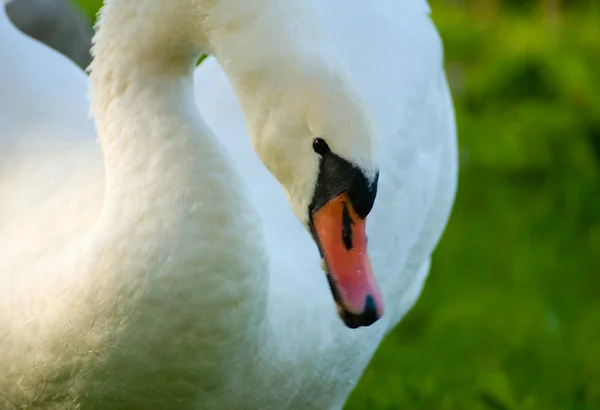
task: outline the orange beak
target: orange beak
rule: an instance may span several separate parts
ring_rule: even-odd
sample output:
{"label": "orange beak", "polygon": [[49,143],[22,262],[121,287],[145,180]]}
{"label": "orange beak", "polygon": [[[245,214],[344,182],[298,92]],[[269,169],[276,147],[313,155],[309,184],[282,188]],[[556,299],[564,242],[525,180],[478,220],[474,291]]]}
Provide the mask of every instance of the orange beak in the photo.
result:
{"label": "orange beak", "polygon": [[353,207],[348,194],[343,193],[330,200],[312,215],[312,224],[313,234],[325,261],[329,283],[340,315],[348,327],[353,328],[370,325],[379,319],[383,314],[383,304],[381,294],[371,269],[370,261],[367,253],[366,220],[359,217]]}

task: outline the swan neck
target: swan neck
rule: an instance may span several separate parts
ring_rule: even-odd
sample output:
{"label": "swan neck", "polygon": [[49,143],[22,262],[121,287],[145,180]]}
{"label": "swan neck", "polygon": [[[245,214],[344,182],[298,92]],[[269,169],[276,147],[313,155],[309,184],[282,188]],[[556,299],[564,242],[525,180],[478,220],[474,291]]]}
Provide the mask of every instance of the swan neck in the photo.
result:
{"label": "swan neck", "polygon": [[[100,14],[92,52],[94,58],[90,66],[90,78],[91,108],[105,160],[107,194],[115,190],[133,191],[139,194],[166,195],[177,184],[156,185],[171,178],[180,179],[195,167],[194,161],[204,158],[211,164],[206,152],[218,151],[214,138],[197,112],[194,99],[192,77],[195,58],[200,54],[186,38],[185,19],[178,25],[174,23],[183,16],[178,8],[152,7],[148,0],[107,0]],[[169,36],[162,32],[173,27],[173,35]]]}
{"label": "swan neck", "polygon": [[209,52],[215,56],[227,74],[243,106],[244,112],[250,105],[259,106],[260,102],[253,101],[258,94],[268,94],[283,89],[293,93],[295,87],[301,87],[297,80],[311,76],[314,78],[325,77],[327,73],[342,71],[341,61],[323,26],[318,8],[313,1],[266,0],[242,2],[229,0],[216,2],[209,15],[204,19],[204,34]]}
{"label": "swan neck", "polygon": [[[256,333],[263,328],[268,280],[265,257],[263,253],[259,220],[240,177],[220,144],[198,113],[193,92],[192,73],[201,47],[192,41],[191,27],[186,27],[190,9],[156,6],[166,3],[146,0],[107,0],[100,17],[93,52],[90,77],[91,104],[105,161],[106,182],[104,206],[95,232],[100,241],[109,241],[111,249],[118,247],[126,257],[103,262],[119,268],[111,270],[116,277],[126,277],[132,283],[165,282],[154,291],[177,311],[183,309],[200,317],[193,324],[200,333],[213,335],[209,340],[219,340],[220,344],[210,347],[214,352],[236,350],[239,344],[256,343]],[[188,298],[181,296],[183,288],[190,290]],[[137,304],[142,311],[146,306],[143,300]],[[187,4],[186,0],[178,0],[175,4]]]}

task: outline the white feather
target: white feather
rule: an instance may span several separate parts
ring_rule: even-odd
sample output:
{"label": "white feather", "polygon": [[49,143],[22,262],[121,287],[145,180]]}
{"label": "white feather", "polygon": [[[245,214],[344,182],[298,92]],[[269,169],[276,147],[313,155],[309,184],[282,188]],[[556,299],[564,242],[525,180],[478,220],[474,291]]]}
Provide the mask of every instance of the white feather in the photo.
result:
{"label": "white feather", "polygon": [[[443,71],[441,45],[424,0],[321,1],[306,3],[277,0],[180,1],[176,2],[111,0],[102,14],[91,78],[93,105],[104,160],[94,141],[92,126],[84,114],[85,78],[69,61],[17,33],[0,10],[0,86],[5,90],[0,97],[0,154],[4,159],[0,168],[0,404],[61,409],[92,405],[107,408],[181,408],[340,409],[383,338],[417,300],[429,269],[429,258],[445,226],[456,188],[456,137],[452,105]],[[326,133],[337,150],[367,169],[380,168],[379,196],[368,223],[369,253],[387,308],[384,318],[369,328],[350,330],[338,319],[315,246],[305,229],[301,213],[316,177],[312,153],[303,144],[316,133]],[[190,79],[194,56],[203,51],[214,53],[225,70],[211,57],[196,70],[194,90]],[[26,102],[20,105],[9,103],[18,97]]]}

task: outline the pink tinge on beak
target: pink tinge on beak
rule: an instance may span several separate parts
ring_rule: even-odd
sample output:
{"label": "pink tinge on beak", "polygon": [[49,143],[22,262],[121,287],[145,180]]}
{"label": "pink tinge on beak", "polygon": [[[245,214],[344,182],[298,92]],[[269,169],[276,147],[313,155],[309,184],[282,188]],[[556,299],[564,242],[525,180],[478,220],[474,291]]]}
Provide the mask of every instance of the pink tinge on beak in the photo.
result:
{"label": "pink tinge on beak", "polygon": [[334,298],[338,307],[338,312],[348,327],[354,328],[371,325],[383,315],[383,303],[381,293],[374,277],[367,252],[366,227],[366,219],[361,219],[355,211],[347,194],[341,194],[328,202],[313,214],[313,225],[328,272],[328,278]]}

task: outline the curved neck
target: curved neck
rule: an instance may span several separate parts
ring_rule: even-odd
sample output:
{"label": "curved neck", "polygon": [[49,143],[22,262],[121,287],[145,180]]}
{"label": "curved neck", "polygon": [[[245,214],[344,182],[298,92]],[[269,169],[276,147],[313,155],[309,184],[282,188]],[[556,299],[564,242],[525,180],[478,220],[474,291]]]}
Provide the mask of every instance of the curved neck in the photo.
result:
{"label": "curved neck", "polygon": [[204,19],[202,38],[209,53],[216,57],[231,82],[251,129],[260,127],[265,115],[275,105],[284,110],[298,109],[298,96],[305,93],[307,87],[326,89],[332,86],[332,78],[347,79],[343,64],[329,37],[323,29],[319,12],[313,0],[300,1],[278,0],[259,0],[253,1],[224,0],[213,3]]}
{"label": "curved neck", "polygon": [[[313,0],[300,1],[278,0],[260,0],[244,2],[237,0],[222,0],[217,2],[211,1],[212,5],[204,10],[201,38],[204,46],[210,54],[215,55],[233,82],[245,82],[248,86],[258,88],[271,80],[311,65],[315,63],[333,62],[336,56],[333,45],[323,29],[319,12]],[[199,4],[206,1],[199,0]]]}
{"label": "curved neck", "polygon": [[[234,172],[220,144],[197,112],[193,91],[193,72],[196,62],[205,46],[198,39],[198,17],[194,11],[197,1],[181,0],[170,2],[158,0],[106,0],[100,16],[92,50],[94,59],[90,67],[91,112],[94,116],[105,160],[107,177],[107,207],[116,202],[111,199],[142,201],[150,197],[173,198],[184,194],[202,200],[206,189],[204,176],[208,170],[226,175]],[[233,181],[226,181],[227,191],[246,193],[235,183],[240,181],[235,176]],[[231,202],[228,196],[221,198],[212,195],[212,203]]]}
{"label": "curved neck", "polygon": [[[264,106],[273,102],[272,94],[285,90],[287,94],[294,94],[294,86],[300,91],[304,85],[297,79],[302,78],[326,87],[332,77],[346,78],[345,70],[328,37],[322,29],[319,15],[311,0],[297,2],[286,0],[261,0],[249,1],[229,0],[180,0],[169,2],[158,0],[106,0],[93,50],[96,57],[92,66],[92,92],[95,98],[92,109],[98,123],[102,123],[104,114],[113,102],[115,94],[122,91],[136,94],[127,89],[142,83],[147,86],[151,83],[163,85],[170,81],[190,80],[194,64],[202,53],[213,54],[226,71],[246,114],[252,114],[255,110],[269,109]],[[102,98],[97,97],[94,84],[108,80],[112,83],[111,94],[102,93]],[[108,139],[100,129],[101,141]],[[163,93],[164,89],[153,87],[156,92]]]}
{"label": "curved neck", "polygon": [[[319,28],[317,13],[307,3],[284,0],[238,1],[228,0],[106,0],[94,41],[90,80],[92,97],[92,107],[106,164],[106,198],[100,225],[112,241],[124,237],[121,255],[127,255],[127,264],[120,259],[111,264],[119,267],[117,275],[133,278],[139,283],[153,277],[187,275],[185,285],[190,298],[183,300],[181,286],[170,300],[178,308],[185,305],[188,311],[201,312],[202,322],[196,325],[207,335],[206,342],[216,342],[210,349],[225,352],[259,352],[268,328],[267,315],[268,269],[259,218],[248,198],[239,175],[197,112],[192,90],[192,74],[195,62],[202,51],[214,54],[225,69],[244,108],[247,121],[260,116],[254,112],[269,109],[268,104],[278,100],[264,94],[283,90],[308,70],[336,71],[340,66]],[[233,356],[228,356],[236,363],[255,363]]]}
{"label": "curved neck", "polygon": [[[102,242],[96,249],[109,248],[113,251],[98,258],[106,268],[96,268],[110,273],[112,282],[120,283],[123,292],[133,289],[137,296],[135,308],[143,316],[155,316],[156,299],[161,300],[162,308],[172,316],[164,326],[192,326],[200,354],[204,349],[219,352],[248,351],[236,348],[239,344],[261,343],[257,335],[266,316],[267,268],[258,216],[249,200],[241,178],[219,143],[198,114],[193,94],[192,79],[194,64],[202,48],[194,42],[193,24],[186,25],[187,18],[195,13],[188,9],[173,7],[172,3],[181,5],[190,3],[184,0],[174,2],[143,0],[107,0],[101,14],[94,44],[90,78],[92,109],[105,159],[106,187],[104,207],[93,238]],[[241,362],[233,354],[231,360]]]}

